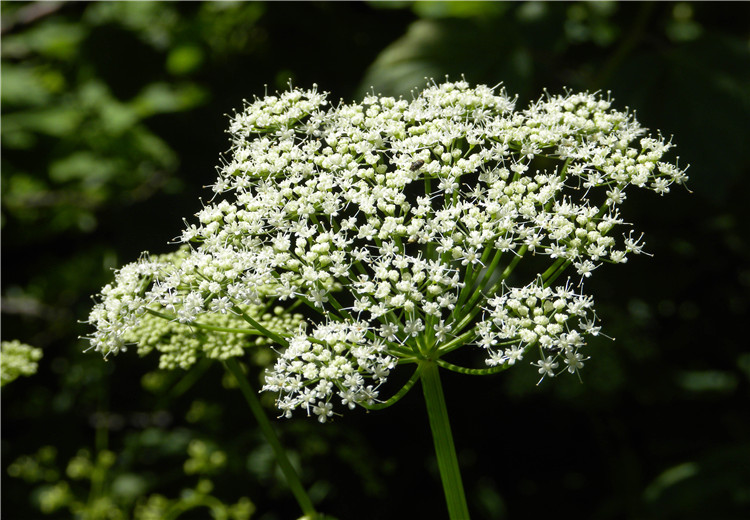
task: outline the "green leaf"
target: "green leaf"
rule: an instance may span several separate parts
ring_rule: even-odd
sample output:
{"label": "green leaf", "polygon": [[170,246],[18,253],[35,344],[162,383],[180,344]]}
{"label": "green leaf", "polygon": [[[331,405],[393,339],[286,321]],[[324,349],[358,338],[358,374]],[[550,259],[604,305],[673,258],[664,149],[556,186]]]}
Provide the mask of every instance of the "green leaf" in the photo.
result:
{"label": "green leaf", "polygon": [[80,151],[55,161],[50,165],[49,172],[50,179],[58,183],[62,183],[77,180],[82,181],[86,184],[98,184],[106,182],[124,171],[124,165],[121,160],[101,156],[93,152],[87,151]]}
{"label": "green leaf", "polygon": [[[533,59],[529,49],[520,44],[522,37],[518,30],[523,28],[510,17],[487,19],[470,18],[422,19],[412,23],[405,35],[386,48],[368,69],[360,85],[360,95],[364,95],[373,87],[376,93],[387,95],[405,95],[416,87],[423,87],[427,78],[441,79],[447,75],[452,79],[460,79],[463,75],[469,82],[496,84],[502,80],[510,85],[514,91],[523,90],[518,88],[519,84],[526,85],[533,71]],[[482,53],[482,59],[468,59],[478,53]]]}
{"label": "green leaf", "polygon": [[46,135],[57,138],[65,138],[77,130],[83,119],[82,115],[79,111],[67,106],[50,107],[3,115],[3,138],[6,132],[32,132]]}
{"label": "green leaf", "polygon": [[5,61],[2,65],[2,87],[0,91],[0,98],[6,111],[9,106],[32,106],[39,105],[49,102],[52,92],[58,92],[64,84],[64,78],[55,70],[49,70],[45,73],[40,67],[32,67],[25,65],[18,65]]}
{"label": "green leaf", "polygon": [[208,98],[207,92],[195,84],[175,85],[161,82],[148,85],[130,104],[139,117],[144,118],[157,114],[184,111],[201,104]]}
{"label": "green leaf", "polygon": [[[43,22],[21,33],[3,37],[3,47],[10,47],[10,55],[15,56],[20,56],[31,53],[55,60],[67,61],[78,57],[78,51],[81,43],[89,31],[83,24],[58,20],[53,18],[49,18]],[[8,54],[4,48],[4,57],[8,57]]]}

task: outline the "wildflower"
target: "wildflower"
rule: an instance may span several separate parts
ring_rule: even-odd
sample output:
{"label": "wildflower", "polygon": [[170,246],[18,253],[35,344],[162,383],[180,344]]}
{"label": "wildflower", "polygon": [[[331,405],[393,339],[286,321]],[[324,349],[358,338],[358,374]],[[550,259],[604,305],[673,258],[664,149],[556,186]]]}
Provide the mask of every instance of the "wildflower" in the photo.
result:
{"label": "wildflower", "polygon": [[571,351],[566,354],[565,362],[568,366],[567,367],[568,372],[572,373],[576,373],[579,369],[583,368],[584,364],[583,362],[585,359],[581,353]]}
{"label": "wildflower", "polygon": [[421,319],[410,319],[412,320],[407,320],[404,326],[404,333],[409,336],[415,337],[424,330],[424,326]]}
{"label": "wildflower", "polygon": [[[250,102],[230,120],[231,147],[212,186],[215,195],[180,236],[186,248],[176,258],[143,260],[121,268],[113,285],[106,287],[89,320],[98,328],[89,341],[105,355],[123,350],[129,342],[153,344],[153,338],[190,336],[209,324],[226,329],[254,323],[266,344],[275,344],[280,356],[266,374],[265,391],[277,393],[277,404],[284,417],[299,409],[323,422],[334,415],[336,401],[346,407],[378,405],[382,386],[395,366],[438,360],[461,346],[473,345],[485,351],[487,368],[460,370],[499,371],[530,358],[543,377],[553,377],[562,357],[569,373],[582,369],[586,336],[599,334],[592,298],[582,292],[582,282],[595,274],[603,263],[625,263],[631,253],[640,255],[644,246],[619,216],[630,189],[650,189],[661,195],[687,180],[684,170],[663,160],[672,144],[648,135],[631,114],[613,109],[611,100],[588,93],[548,94],[521,110],[505,91],[459,81],[433,84],[409,100],[370,95],[361,102],[330,106],[324,92],[295,89]],[[208,354],[198,342],[157,343],[166,365],[189,366],[198,355]],[[241,347],[229,341],[224,348],[209,347],[213,357],[241,355]],[[553,284],[570,265],[580,283]],[[168,317],[169,331],[149,328],[159,315]],[[532,255],[542,271],[522,272]],[[306,306],[306,315],[292,315],[286,310],[293,305]],[[532,347],[538,347],[541,358],[533,361]],[[278,305],[278,316],[264,311]]]}
{"label": "wildflower", "polygon": [[542,375],[542,379],[546,376],[553,377],[555,376],[554,369],[558,367],[559,363],[555,362],[553,356],[547,356],[546,358],[538,360],[538,361],[532,364],[538,367],[538,373]]}
{"label": "wildflower", "polygon": [[452,329],[452,326],[448,324],[445,324],[444,320],[442,320],[434,326],[435,332],[435,336],[438,342],[444,342]]}

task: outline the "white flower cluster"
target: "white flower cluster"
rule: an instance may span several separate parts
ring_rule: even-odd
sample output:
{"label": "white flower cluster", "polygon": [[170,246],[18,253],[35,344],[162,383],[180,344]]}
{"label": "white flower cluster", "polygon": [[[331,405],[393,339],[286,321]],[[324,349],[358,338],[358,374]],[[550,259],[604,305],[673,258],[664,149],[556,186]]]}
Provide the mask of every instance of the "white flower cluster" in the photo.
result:
{"label": "white flower cluster", "polygon": [[89,315],[89,323],[95,327],[93,334],[88,339],[95,350],[102,352],[105,356],[127,350],[127,343],[126,336],[129,330],[138,324],[148,302],[144,297],[149,281],[154,276],[158,274],[165,263],[142,260],[125,265],[116,272],[114,284],[108,284],[101,290],[100,297],[101,301],[94,305]]}
{"label": "white flower cluster", "polygon": [[[280,392],[278,403],[285,415],[300,407],[324,420],[331,415],[335,394],[345,406],[373,403],[379,385],[396,364],[439,358],[462,345],[475,344],[487,349],[489,366],[509,366],[534,344],[542,349],[541,374],[554,376],[558,356],[563,356],[569,372],[577,372],[585,359],[579,351],[585,334],[596,331],[591,300],[568,289],[548,287],[570,264],[583,281],[602,263],[621,263],[644,247],[632,230],[618,237],[612,230],[624,224],[619,212],[628,188],[641,187],[663,194],[687,179],[682,169],[661,159],[673,145],[659,137],[649,137],[631,114],[613,109],[609,100],[589,93],[546,95],[522,111],[505,92],[460,81],[433,85],[409,100],[369,95],[360,103],[329,105],[324,93],[295,89],[250,103],[230,121],[231,147],[214,184],[215,199],[197,214],[198,222],[187,227],[180,238],[193,247],[176,270],[155,278],[147,297],[131,297],[132,286],[155,273],[147,261],[119,272],[126,289],[116,298],[107,297],[91,316],[100,331],[92,340],[97,350],[117,352],[124,342],[122,330],[147,301],[172,310],[181,323],[191,324],[206,314],[227,313],[238,305],[305,304],[308,328],[289,328],[279,343],[286,348],[267,377],[266,390]],[[518,261],[532,257],[533,272],[522,273]]]}
{"label": "white flower cluster", "polygon": [[490,353],[486,363],[491,366],[512,365],[521,360],[530,346],[538,344],[543,356],[536,364],[542,376],[554,377],[558,358],[563,357],[569,373],[577,373],[586,359],[578,350],[585,345],[584,334],[598,335],[599,331],[593,312],[593,298],[578,294],[566,287],[559,287],[554,290],[534,281],[525,287],[509,289],[502,294],[489,299],[485,315],[486,319],[477,324],[478,344]]}
{"label": "white flower cluster", "polygon": [[242,312],[272,332],[283,333],[304,325],[301,315],[287,312],[281,307],[269,308],[268,301],[259,301],[264,293],[262,287],[253,302],[247,301],[234,307],[227,296],[221,296],[225,288],[206,283],[197,267],[204,264],[195,264],[197,257],[184,248],[175,253],[144,258],[126,265],[117,271],[114,283],[103,288],[100,303],[95,304],[88,321],[97,328],[89,340],[94,347],[106,355],[126,349],[129,344],[136,345],[138,354],[142,356],[154,350],[160,353],[159,364],[160,369],[189,368],[202,356],[211,359],[223,360],[243,355],[249,346],[272,345],[273,341],[253,330],[241,316]]}
{"label": "white flower cluster", "polygon": [[378,394],[377,387],[366,383],[365,375],[377,382],[384,381],[397,361],[389,354],[383,341],[369,341],[365,333],[366,329],[355,323],[333,322],[326,323],[314,329],[309,337],[303,333],[297,334],[290,340],[288,348],[282,353],[273,370],[268,372],[263,390],[281,393],[277,405],[286,417],[291,417],[292,410],[298,407],[305,408],[309,416],[311,410],[322,423],[333,414],[331,399],[336,389],[334,382],[339,382],[338,394],[343,404],[353,409],[357,403],[373,404]]}

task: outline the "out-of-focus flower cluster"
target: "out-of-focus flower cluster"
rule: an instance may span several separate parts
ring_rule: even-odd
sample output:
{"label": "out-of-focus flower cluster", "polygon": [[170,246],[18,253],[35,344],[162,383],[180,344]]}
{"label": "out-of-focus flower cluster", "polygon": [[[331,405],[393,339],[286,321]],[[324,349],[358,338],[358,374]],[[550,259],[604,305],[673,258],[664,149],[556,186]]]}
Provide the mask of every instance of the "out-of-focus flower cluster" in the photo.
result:
{"label": "out-of-focus flower cluster", "polygon": [[42,350],[20,342],[19,340],[12,340],[0,342],[0,387],[11,382],[20,376],[29,376],[35,374],[38,368],[38,362],[42,357]]}
{"label": "out-of-focus flower cluster", "polygon": [[[226,453],[198,439],[194,439],[187,448],[188,457],[183,466],[184,475],[199,477],[194,486],[183,488],[177,497],[172,498],[156,493],[145,493],[149,486],[148,480],[144,477],[130,473],[123,474],[117,470],[118,455],[110,450],[101,450],[94,454],[87,448],[81,448],[65,465],[58,457],[57,448],[53,446],[43,446],[34,454],[21,456],[9,464],[7,470],[9,476],[21,479],[36,486],[32,495],[41,512],[47,515],[54,514],[68,518],[106,518],[112,520],[158,520],[173,518],[175,514],[185,516],[189,510],[211,511],[211,517],[236,520],[248,520],[255,511],[255,506],[249,498],[243,496],[233,505],[212,495],[215,487],[212,476],[224,467],[226,460]],[[137,492],[124,494],[117,492],[118,484],[126,478]],[[89,490],[103,480],[106,487],[92,499]]]}
{"label": "out-of-focus flower cluster", "polygon": [[[274,368],[268,371],[264,390],[279,392],[278,405],[285,416],[300,407],[324,421],[333,413],[333,398],[350,407],[376,403],[380,385],[396,365],[438,359],[464,345],[477,345],[487,350],[486,366],[504,369],[538,346],[537,368],[544,378],[583,368],[585,335],[598,333],[592,299],[580,292],[583,281],[604,263],[622,263],[643,250],[640,236],[624,226],[619,210],[629,188],[645,188],[662,195],[687,179],[683,170],[662,158],[672,145],[659,136],[649,136],[630,113],[612,109],[610,100],[588,93],[547,94],[521,111],[504,91],[458,81],[431,85],[410,100],[370,95],[360,103],[329,105],[324,93],[294,89],[250,103],[230,120],[232,146],[213,185],[215,199],[197,214],[198,222],[187,226],[180,239],[194,247],[166,272],[158,263],[142,261],[120,271],[118,288],[107,288],[91,320],[98,327],[91,344],[104,353],[120,351],[145,305],[158,305],[183,326],[205,321],[207,316],[229,316],[241,306],[306,305],[306,317],[273,329],[283,350]],[[551,286],[569,265],[580,283]],[[146,279],[154,281],[147,295],[132,296]],[[185,364],[176,350],[169,363]]]}

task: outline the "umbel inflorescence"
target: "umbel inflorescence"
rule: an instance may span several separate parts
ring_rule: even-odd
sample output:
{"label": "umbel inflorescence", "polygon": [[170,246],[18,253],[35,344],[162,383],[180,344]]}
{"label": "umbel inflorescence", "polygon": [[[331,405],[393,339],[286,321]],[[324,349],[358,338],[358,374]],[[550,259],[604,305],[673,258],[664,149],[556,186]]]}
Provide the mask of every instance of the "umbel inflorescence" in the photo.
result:
{"label": "umbel inflorescence", "polygon": [[[660,137],[648,136],[632,114],[612,109],[610,100],[588,93],[547,94],[521,111],[504,91],[459,81],[431,85],[411,100],[369,95],[360,103],[330,105],[324,92],[294,89],[253,101],[230,121],[231,146],[213,186],[215,197],[183,232],[180,240],[189,246],[177,262],[145,258],[120,270],[114,286],[106,288],[91,315],[93,348],[106,354],[119,352],[128,342],[142,342],[146,318],[182,325],[188,335],[198,330],[266,338],[280,354],[267,374],[264,390],[278,393],[277,405],[286,417],[299,407],[323,421],[334,413],[334,405],[376,407],[395,402],[411,384],[389,400],[379,399],[380,386],[395,367],[432,359],[444,368],[469,373],[496,372],[531,358],[543,378],[583,368],[585,337],[599,332],[592,298],[582,293],[582,282],[604,263],[622,263],[642,250],[641,237],[625,225],[619,211],[629,187],[645,188],[663,194],[687,179],[682,168],[661,159],[673,145]],[[485,369],[465,369],[445,360],[446,354],[468,345],[486,351]],[[190,366],[202,348],[174,341],[165,366]],[[215,341],[208,354],[219,359],[243,354],[239,341],[224,349]],[[570,266],[570,280],[552,285]]]}

